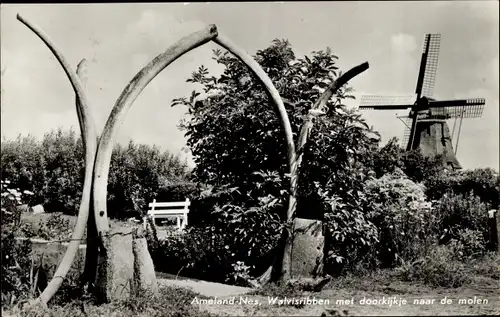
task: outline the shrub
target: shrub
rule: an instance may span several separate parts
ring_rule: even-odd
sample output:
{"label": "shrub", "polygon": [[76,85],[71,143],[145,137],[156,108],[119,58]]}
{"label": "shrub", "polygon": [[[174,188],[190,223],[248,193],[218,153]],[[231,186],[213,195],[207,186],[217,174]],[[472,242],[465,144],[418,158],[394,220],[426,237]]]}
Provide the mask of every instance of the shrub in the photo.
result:
{"label": "shrub", "polygon": [[478,197],[481,202],[487,204],[487,208],[491,208],[498,209],[500,204],[500,177],[499,173],[489,168],[479,169],[434,174],[424,180],[427,188],[427,193],[430,199],[439,199],[446,194],[467,195],[472,194]]}
{"label": "shrub", "polygon": [[434,245],[429,251],[428,255],[415,261],[403,261],[401,265],[395,269],[395,275],[403,281],[414,282],[421,282],[430,286],[436,287],[457,288],[471,281],[466,269],[466,265],[456,260],[453,250],[447,246],[440,246]]}
{"label": "shrub", "polygon": [[[14,140],[2,141],[1,162],[2,177],[10,179],[14,188],[31,191],[35,194],[30,204],[43,204],[46,212],[61,212],[71,215],[76,215],[79,207],[84,177],[84,153],[82,141],[73,130],[65,131],[59,129],[45,134],[42,140],[37,140],[33,136],[19,137]],[[158,148],[145,145],[140,145],[130,142],[128,146],[117,145],[113,150],[109,175],[108,194],[108,213],[111,217],[126,218],[140,215],[141,210],[147,210],[147,205],[157,194],[161,187],[183,182],[187,176],[187,166],[179,158],[166,151],[161,152]]]}
{"label": "shrub", "polygon": [[[30,295],[30,270],[31,242],[28,240],[18,240],[15,238],[19,236],[20,226],[20,217],[21,209],[16,207],[22,203],[23,194],[16,189],[9,188],[10,180],[3,180],[1,183],[1,219],[2,223],[1,228],[2,254],[1,267],[1,299],[3,304],[11,304],[15,301]],[[31,192],[25,192],[24,195],[29,196]]]}
{"label": "shrub", "polygon": [[365,216],[360,207],[355,208],[343,203],[335,196],[327,201],[331,208],[331,212],[325,214],[326,229],[325,244],[326,257],[325,266],[325,272],[332,275],[339,275],[342,271],[353,269],[357,262],[362,259],[377,241],[377,229]]}
{"label": "shrub", "polygon": [[44,200],[44,208],[49,212],[63,212],[74,216],[77,212],[81,197],[80,197],[83,186],[84,168],[84,156],[82,140],[77,135],[74,130],[65,131],[60,129],[45,134],[40,146],[40,154],[44,163],[42,172],[45,174],[44,184],[36,184],[41,187],[34,189],[38,192],[42,191]]}
{"label": "shrub", "polygon": [[108,199],[109,213],[110,217],[122,219],[132,217],[140,217],[142,213],[146,210],[148,205],[157,195],[161,187],[177,183],[183,180],[187,171],[187,167],[185,163],[181,163],[179,157],[172,155],[168,151],[162,152],[155,146],[151,147],[143,144],[134,144],[131,140],[127,146],[116,145],[111,160],[109,181],[108,186]]}
{"label": "shrub", "polygon": [[244,262],[247,268],[246,274],[254,276],[264,271],[272,263],[273,251],[279,240],[281,227],[273,210],[277,206],[271,205],[263,205],[259,207],[245,209],[231,205],[226,205],[222,207],[217,207],[211,212],[212,222],[197,226],[187,228],[186,233],[180,236],[169,237],[159,242],[158,247],[154,248],[154,241],[149,240],[152,256],[158,270],[169,273],[176,274],[182,269],[181,275],[221,282],[241,280],[242,272],[239,266],[233,266],[239,261]]}
{"label": "shrub", "polygon": [[378,242],[373,250],[371,261],[377,266],[388,267],[396,265],[399,259],[410,262],[418,258],[431,243],[435,243],[436,237],[434,231],[437,221],[430,203],[426,201],[425,189],[422,184],[413,183],[401,170],[397,169],[392,173],[386,174],[380,178],[368,181],[366,187],[366,204],[367,218],[377,227],[378,235]]}
{"label": "shrub", "polygon": [[[441,244],[445,244],[452,239],[463,241],[467,240],[468,238],[461,237],[464,233],[474,231],[478,241],[483,241],[484,245],[488,239],[489,230],[488,223],[488,209],[486,204],[482,202],[479,197],[472,194],[467,195],[448,193],[443,196],[440,200],[436,202],[434,213],[439,219],[435,229],[441,236],[440,240]],[[475,251],[472,250],[464,252],[469,253],[474,253]],[[470,231],[465,231],[467,229]]]}
{"label": "shrub", "polygon": [[36,236],[43,239],[48,240],[66,240],[70,238],[72,234],[74,227],[70,221],[62,216],[62,213],[51,213],[46,221],[43,221],[35,232]]}
{"label": "shrub", "polygon": [[182,201],[188,198],[191,200],[196,199],[200,194],[201,190],[198,184],[190,182],[184,181],[170,184],[164,184],[159,187],[156,197],[156,200],[161,201]]}
{"label": "shrub", "polygon": [[456,234],[458,238],[452,238],[449,243],[450,246],[455,256],[458,260],[463,261],[473,258],[478,258],[486,253],[486,242],[484,238],[483,233],[477,230],[471,230],[466,228],[464,229],[458,229]]}

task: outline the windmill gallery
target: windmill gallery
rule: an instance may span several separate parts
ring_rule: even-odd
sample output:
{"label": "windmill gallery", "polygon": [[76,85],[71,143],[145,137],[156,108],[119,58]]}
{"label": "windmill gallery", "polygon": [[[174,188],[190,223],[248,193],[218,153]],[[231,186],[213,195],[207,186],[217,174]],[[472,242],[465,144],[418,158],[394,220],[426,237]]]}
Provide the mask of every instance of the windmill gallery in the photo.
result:
{"label": "windmill gallery", "polygon": [[[476,118],[481,117],[485,103],[485,98],[446,100],[434,100],[433,95],[438,62],[441,34],[425,34],[424,43],[415,94],[406,96],[362,95],[359,110],[410,110],[407,116],[398,117],[405,125],[405,130],[401,145],[408,150],[421,149],[423,156],[432,156],[443,155],[446,167],[455,170],[462,168],[456,156],[463,118]],[[451,135],[447,120],[454,119]],[[455,148],[452,144],[455,138]],[[457,129],[457,120],[459,121]]]}

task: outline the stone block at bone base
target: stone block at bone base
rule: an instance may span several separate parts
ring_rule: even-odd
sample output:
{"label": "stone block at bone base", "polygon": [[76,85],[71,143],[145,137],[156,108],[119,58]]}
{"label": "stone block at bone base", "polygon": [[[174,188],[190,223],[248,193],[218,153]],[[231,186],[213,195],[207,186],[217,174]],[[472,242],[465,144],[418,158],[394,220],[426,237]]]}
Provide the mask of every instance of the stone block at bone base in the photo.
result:
{"label": "stone block at bone base", "polygon": [[37,214],[41,214],[45,213],[44,208],[42,205],[36,205],[32,207],[31,208],[32,212],[34,215]]}
{"label": "stone block at bone base", "polygon": [[147,248],[147,243],[143,234],[139,228],[116,228],[111,230],[107,236],[103,238],[103,243],[106,251],[104,255],[99,258],[96,295],[99,302],[110,302],[114,300],[126,300],[132,295],[139,293],[145,294],[147,291],[153,294],[157,294],[157,285],[153,262]]}
{"label": "stone block at bone base", "polygon": [[294,239],[292,249],[292,253],[291,274],[292,278],[318,278],[322,276],[323,270],[324,248],[324,237],[322,227],[322,221],[302,218],[294,218]]}
{"label": "stone block at bone base", "polygon": [[18,212],[22,213],[26,213],[31,212],[31,208],[27,205],[29,204],[22,204],[18,206],[17,207]]}

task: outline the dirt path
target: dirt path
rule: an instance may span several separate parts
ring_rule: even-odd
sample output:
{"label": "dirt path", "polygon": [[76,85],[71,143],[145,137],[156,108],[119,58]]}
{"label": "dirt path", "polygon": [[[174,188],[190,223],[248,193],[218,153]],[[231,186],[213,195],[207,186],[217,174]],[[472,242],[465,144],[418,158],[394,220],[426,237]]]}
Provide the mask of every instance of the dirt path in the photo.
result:
{"label": "dirt path", "polygon": [[174,275],[167,276],[167,274],[162,274],[161,278],[157,279],[160,285],[176,286],[190,289],[195,292],[205,296],[218,297],[222,297],[237,296],[245,294],[253,290],[252,289],[243,287],[236,286],[210,282],[199,280],[181,278],[176,280]]}
{"label": "dirt path", "polygon": [[[483,287],[448,289],[433,289],[423,286],[401,283],[392,283],[379,286],[380,290],[365,291],[356,289],[346,288],[327,289],[317,293],[310,293],[304,292],[302,296],[297,297],[279,297],[273,296],[247,295],[251,289],[210,282],[186,279],[172,280],[172,276],[164,276],[159,280],[161,284],[186,287],[207,297],[213,301],[208,303],[206,298],[194,298],[192,303],[199,306],[201,310],[213,313],[219,316],[298,316],[331,316],[335,315],[348,316],[430,316],[437,315],[441,316],[452,315],[500,315],[500,289],[496,287]],[[303,301],[295,306],[292,301]]]}
{"label": "dirt path", "polygon": [[[234,302],[209,304],[205,303],[200,303],[200,309],[220,315],[239,316],[321,316],[324,312],[326,316],[336,315],[347,316],[359,315],[364,316],[406,316],[411,315],[415,316],[478,315],[500,315],[500,298],[491,294],[480,294],[476,291],[470,290],[460,290],[444,292],[429,292],[423,295],[371,292],[348,291],[340,289],[341,290],[327,290],[319,293],[304,295],[304,297],[278,298],[271,296],[250,296],[244,295],[234,296]],[[279,300],[294,300],[309,300],[309,302],[299,306],[284,305]],[[457,302],[465,298],[465,304]]]}

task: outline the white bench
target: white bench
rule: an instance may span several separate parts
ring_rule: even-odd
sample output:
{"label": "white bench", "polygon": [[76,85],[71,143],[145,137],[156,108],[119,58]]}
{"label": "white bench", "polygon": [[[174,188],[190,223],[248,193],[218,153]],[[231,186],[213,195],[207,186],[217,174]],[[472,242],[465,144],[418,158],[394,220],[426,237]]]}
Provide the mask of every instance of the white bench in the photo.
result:
{"label": "white bench", "polygon": [[[152,203],[149,204],[149,209],[146,217],[150,217],[154,220],[155,219],[162,219],[172,217],[176,217],[177,221],[177,229],[182,230],[185,228],[188,223],[188,218],[187,216],[189,212],[190,200],[186,199],[185,201],[177,202],[157,202],[155,198]],[[146,226],[146,219],[144,219],[144,226]]]}

